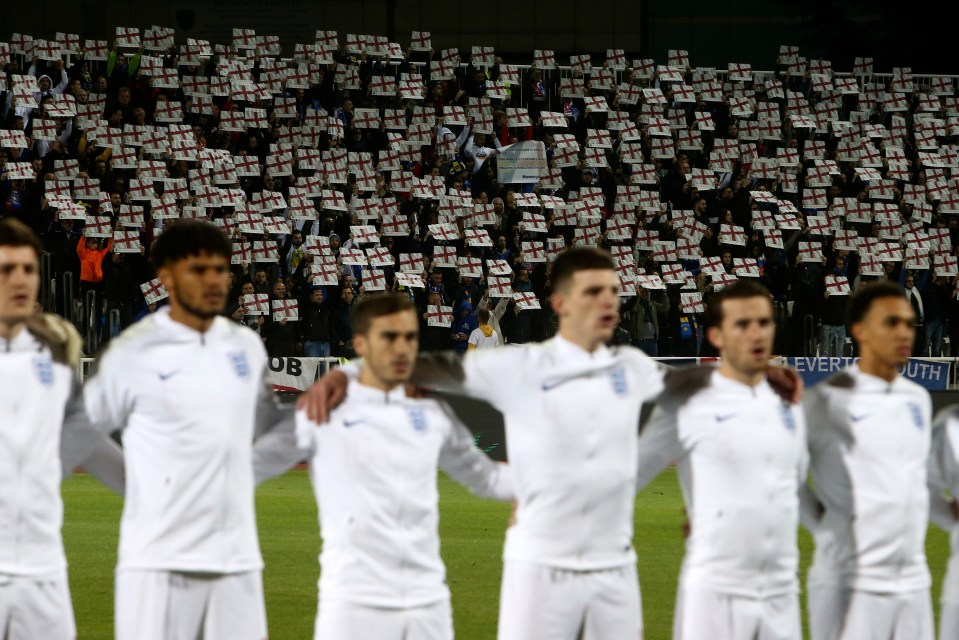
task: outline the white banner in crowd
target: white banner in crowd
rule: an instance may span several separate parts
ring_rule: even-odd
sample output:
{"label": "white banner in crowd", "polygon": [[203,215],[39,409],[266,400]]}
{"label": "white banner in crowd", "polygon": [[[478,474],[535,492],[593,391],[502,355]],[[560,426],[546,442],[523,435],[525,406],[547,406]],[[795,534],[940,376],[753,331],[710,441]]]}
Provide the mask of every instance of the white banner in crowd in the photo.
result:
{"label": "white banner in crowd", "polygon": [[266,382],[273,387],[274,391],[280,391],[293,392],[306,390],[318,377],[318,371],[325,374],[326,368],[321,368],[321,364],[325,362],[336,362],[336,359],[313,358],[307,357],[290,357],[286,358],[271,358],[266,376]]}
{"label": "white banner in crowd", "polygon": [[509,145],[501,148],[497,156],[497,181],[503,184],[536,184],[541,178],[547,174],[547,163],[545,145],[540,141],[524,141]]}

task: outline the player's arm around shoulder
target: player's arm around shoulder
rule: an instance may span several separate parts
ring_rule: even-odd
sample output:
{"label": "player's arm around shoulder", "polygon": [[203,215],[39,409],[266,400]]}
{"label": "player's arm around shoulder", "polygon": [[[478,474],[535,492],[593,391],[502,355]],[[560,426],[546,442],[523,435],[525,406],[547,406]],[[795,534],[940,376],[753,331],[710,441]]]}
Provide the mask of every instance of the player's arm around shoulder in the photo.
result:
{"label": "player's arm around shoulder", "polygon": [[125,493],[125,468],[122,450],[109,434],[94,426],[88,416],[81,387],[78,379],[74,376],[70,396],[64,414],[60,443],[60,450],[63,478],[69,477],[77,467],[83,467],[103,484],[121,496]]}
{"label": "player's arm around shoulder", "polygon": [[138,378],[137,374],[139,357],[145,357],[143,351],[144,345],[128,336],[113,339],[106,350],[95,360],[91,374],[83,384],[83,397],[89,419],[95,427],[105,433],[123,430],[127,425],[128,418],[134,407],[137,393]]}
{"label": "player's arm around shoulder", "polygon": [[805,418],[808,448],[810,455],[814,458],[824,449],[840,441],[848,441],[852,436],[846,423],[844,406],[848,404],[851,394],[855,392],[856,385],[855,378],[843,371],[828,378],[805,392],[801,407]]}
{"label": "player's arm around shoulder", "polygon": [[654,410],[640,431],[637,446],[637,465],[636,492],[641,491],[665,469],[679,460],[685,453],[679,434],[680,411],[695,396],[708,388],[713,367],[689,367],[681,369],[672,369],[665,372],[664,389],[659,396]]}
{"label": "player's arm around shoulder", "polygon": [[122,495],[125,488],[125,474],[122,453],[118,445],[109,438],[109,429],[99,429],[92,424],[85,405],[82,388],[78,376],[78,370],[82,355],[82,342],[79,334],[71,323],[53,314],[36,314],[27,321],[27,330],[48,349],[55,364],[69,380],[69,390],[64,409],[60,441],[60,456],[63,480],[69,477],[75,468],[83,466],[108,487]]}
{"label": "player's arm around shoulder", "polygon": [[309,459],[313,451],[313,441],[309,429],[315,428],[316,424],[307,417],[304,411],[294,413],[291,404],[289,410],[282,420],[254,441],[252,453],[254,480],[256,486],[269,479],[284,473],[298,463]]}
{"label": "player's arm around shoulder", "polygon": [[82,339],[77,330],[70,322],[56,315],[47,313],[38,313],[28,319],[26,325],[27,329],[34,337],[38,341],[50,350],[52,359],[56,362],[76,370],[79,366],[82,355]]}
{"label": "player's arm around shoulder", "polygon": [[[927,483],[929,488],[930,508],[930,521],[950,533],[959,523],[959,505],[955,497],[959,491],[959,455],[956,450],[959,445],[959,405],[952,405],[939,412],[933,421],[930,453],[927,465]],[[950,498],[943,495],[946,491],[950,493]]]}
{"label": "player's arm around shoulder", "polygon": [[522,380],[533,358],[533,349],[526,347],[504,347],[496,349],[472,350],[462,355],[449,351],[425,353],[417,357],[412,379],[414,385],[451,393],[471,396],[483,399],[500,398],[515,392],[516,387]]}
{"label": "player's arm around shoulder", "polygon": [[429,400],[424,402],[434,402],[442,419],[446,421],[447,432],[439,455],[439,466],[445,473],[465,486],[475,495],[501,501],[513,501],[515,496],[509,464],[494,461],[477,447],[472,433],[459,419],[448,405],[440,401]]}
{"label": "player's arm around shoulder", "polygon": [[813,533],[817,533],[825,514],[825,505],[809,483],[806,470],[811,466],[815,472],[821,473],[830,471],[821,462],[830,448],[834,448],[845,442],[851,442],[852,434],[847,424],[839,418],[841,414],[835,407],[848,404],[848,394],[855,389],[855,379],[847,373],[841,372],[823,381],[805,392],[801,406],[806,439],[806,459],[801,466],[801,476],[798,493],[801,524]]}
{"label": "player's arm around shoulder", "polygon": [[268,479],[284,473],[297,463],[306,459],[311,451],[300,447],[297,437],[297,421],[294,403],[280,400],[266,379],[268,357],[262,343],[254,332],[246,327],[237,327],[243,334],[243,339],[252,355],[251,366],[255,366],[259,372],[253,447],[252,455],[255,485],[258,485]]}

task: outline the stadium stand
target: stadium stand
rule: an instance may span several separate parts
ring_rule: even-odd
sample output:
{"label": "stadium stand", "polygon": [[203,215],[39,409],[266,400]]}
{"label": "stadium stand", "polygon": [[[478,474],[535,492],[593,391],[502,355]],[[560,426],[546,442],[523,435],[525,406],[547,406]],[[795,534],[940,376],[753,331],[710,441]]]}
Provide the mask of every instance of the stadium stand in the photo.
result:
{"label": "stadium stand", "polygon": [[423,314],[423,349],[452,348],[475,308],[491,308],[507,343],[542,340],[556,331],[548,302],[550,258],[569,244],[600,244],[615,255],[623,288],[623,319],[616,338],[665,356],[707,355],[699,320],[704,297],[738,277],[758,278],[773,292],[777,314],[777,353],[800,356],[851,354],[843,323],[847,294],[872,278],[907,284],[923,325],[915,355],[940,356],[959,340],[956,243],[959,188],[952,176],[959,164],[959,108],[954,77],[913,75],[906,67],[880,74],[862,57],[848,73],[783,45],[774,71],[753,70],[749,63],[730,62],[727,69],[693,67],[685,50],[671,50],[662,60],[632,59],[619,49],[602,56],[577,55],[561,66],[552,51],[537,50],[522,64],[507,64],[488,47],[433,51],[428,33],[414,32],[406,49],[380,36],[317,31],[314,43],[281,43],[274,37],[236,28],[232,43],[193,41],[175,46],[172,28],[119,28],[113,44],[62,32],[49,39],[16,33],[0,45],[4,76],[0,138],[0,215],[21,218],[44,238],[42,306],[67,316],[82,330],[88,354],[154,308],[166,296],[149,261],[152,240],[177,218],[209,218],[233,238],[234,288],[226,314],[260,332],[272,356],[317,355],[351,357],[350,304],[372,290],[406,290]]}

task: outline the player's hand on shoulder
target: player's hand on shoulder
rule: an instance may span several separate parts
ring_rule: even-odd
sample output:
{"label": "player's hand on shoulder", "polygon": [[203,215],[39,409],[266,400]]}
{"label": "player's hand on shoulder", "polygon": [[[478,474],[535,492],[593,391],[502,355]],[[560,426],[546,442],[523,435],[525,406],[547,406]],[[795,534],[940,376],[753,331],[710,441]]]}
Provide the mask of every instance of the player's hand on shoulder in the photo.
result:
{"label": "player's hand on shoulder", "polygon": [[302,394],[297,401],[297,409],[306,411],[307,417],[318,424],[326,423],[329,419],[330,411],[340,405],[345,398],[348,381],[347,376],[343,373],[334,369],[325,375]]}
{"label": "player's hand on shoulder", "polygon": [[783,400],[792,404],[796,404],[801,401],[804,388],[803,380],[796,370],[788,367],[770,365],[766,370],[767,380],[772,387]]}
{"label": "player's hand on shoulder", "polygon": [[419,399],[427,397],[428,390],[424,388],[413,384],[414,383],[407,382],[404,388],[406,397],[410,398]]}

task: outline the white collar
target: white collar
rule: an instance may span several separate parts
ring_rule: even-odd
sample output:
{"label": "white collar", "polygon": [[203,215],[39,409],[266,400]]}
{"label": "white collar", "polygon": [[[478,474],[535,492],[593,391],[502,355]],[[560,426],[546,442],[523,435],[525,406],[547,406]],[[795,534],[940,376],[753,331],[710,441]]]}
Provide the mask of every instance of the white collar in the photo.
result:
{"label": "white collar", "polygon": [[611,359],[612,353],[610,349],[604,343],[591,352],[576,344],[564,338],[558,332],[553,339],[555,352],[563,362],[568,363],[586,362],[591,363],[603,362]]}
{"label": "white collar", "polygon": [[155,323],[166,331],[170,333],[176,338],[182,340],[205,342],[219,337],[222,332],[224,326],[221,320],[221,316],[217,316],[213,321],[209,328],[205,332],[201,332],[173,319],[171,316],[169,306],[164,306],[154,313]]}
{"label": "white collar", "polygon": [[857,362],[845,370],[856,379],[856,388],[867,391],[873,391],[890,392],[902,384],[902,377],[897,373],[892,382],[885,379],[862,371]]}
{"label": "white collar", "polygon": [[361,384],[358,380],[354,380],[349,383],[348,394],[350,398],[364,403],[389,404],[404,402],[407,399],[405,385],[399,385],[388,391]]}
{"label": "white collar", "polygon": [[711,381],[711,385],[725,391],[736,393],[745,393],[750,395],[754,395],[772,391],[767,379],[763,378],[756,386],[750,385],[723,375],[718,367],[712,372]]}
{"label": "white collar", "polygon": [[24,324],[17,334],[10,340],[0,339],[0,344],[4,344],[2,351],[7,352],[20,352],[37,351],[41,346],[37,340]]}

